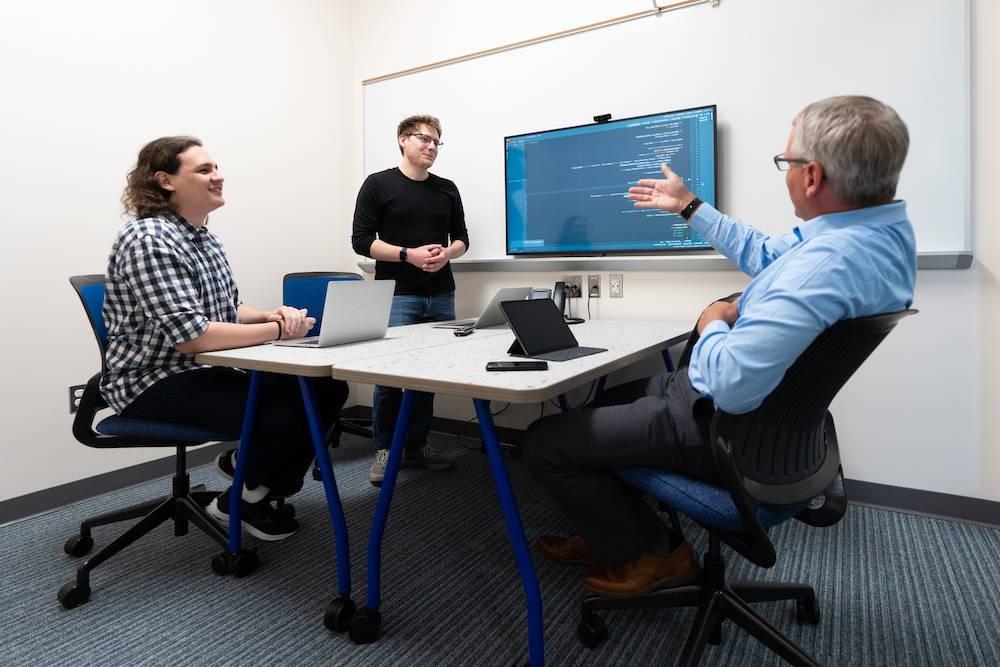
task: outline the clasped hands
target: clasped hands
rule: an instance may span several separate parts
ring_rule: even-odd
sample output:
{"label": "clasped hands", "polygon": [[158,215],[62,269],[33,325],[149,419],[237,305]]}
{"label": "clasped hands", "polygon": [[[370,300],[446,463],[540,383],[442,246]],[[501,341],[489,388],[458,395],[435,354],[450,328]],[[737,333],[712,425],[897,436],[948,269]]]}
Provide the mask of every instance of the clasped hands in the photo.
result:
{"label": "clasped hands", "polygon": [[281,339],[292,339],[304,337],[309,330],[316,324],[316,318],[308,316],[307,309],[299,309],[283,305],[268,313],[266,322],[281,322]]}
{"label": "clasped hands", "polygon": [[450,252],[449,248],[438,244],[427,244],[422,246],[407,249],[406,261],[416,267],[426,272],[437,272],[447,264],[450,259]]}

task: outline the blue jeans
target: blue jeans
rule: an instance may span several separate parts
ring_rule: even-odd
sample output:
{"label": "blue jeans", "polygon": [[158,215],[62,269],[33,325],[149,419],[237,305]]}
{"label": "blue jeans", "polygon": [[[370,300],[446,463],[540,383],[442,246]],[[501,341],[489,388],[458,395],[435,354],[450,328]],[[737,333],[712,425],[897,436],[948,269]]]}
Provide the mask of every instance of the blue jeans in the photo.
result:
{"label": "blue jeans", "polygon": [[[455,320],[454,292],[443,294],[430,296],[402,295],[394,296],[389,319],[389,327],[430,322]],[[376,449],[388,449],[391,444],[402,398],[402,390],[375,385],[373,396],[373,430]],[[414,392],[410,423],[408,428],[406,449],[416,450],[424,446],[432,424],[434,394],[425,392]]]}

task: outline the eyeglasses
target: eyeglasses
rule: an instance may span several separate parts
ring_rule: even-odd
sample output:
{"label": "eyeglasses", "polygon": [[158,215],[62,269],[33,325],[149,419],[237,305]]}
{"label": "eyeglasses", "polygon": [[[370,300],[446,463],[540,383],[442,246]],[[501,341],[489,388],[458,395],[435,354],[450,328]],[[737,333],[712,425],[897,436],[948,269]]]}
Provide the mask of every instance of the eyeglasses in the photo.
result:
{"label": "eyeglasses", "polygon": [[408,135],[414,137],[424,144],[429,144],[433,143],[436,148],[439,148],[445,144],[443,142],[423,133],[411,133]]}
{"label": "eyeglasses", "polygon": [[773,161],[777,169],[782,172],[790,170],[791,163],[807,164],[813,160],[802,158],[788,158],[782,153],[773,156]]}

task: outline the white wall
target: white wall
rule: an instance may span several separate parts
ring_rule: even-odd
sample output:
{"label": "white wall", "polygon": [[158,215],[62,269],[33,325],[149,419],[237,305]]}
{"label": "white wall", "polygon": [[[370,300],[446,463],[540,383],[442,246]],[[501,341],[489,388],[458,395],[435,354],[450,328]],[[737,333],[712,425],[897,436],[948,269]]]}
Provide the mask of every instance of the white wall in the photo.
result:
{"label": "white wall", "polygon": [[[503,7],[484,0],[364,3],[335,0],[178,2],[154,5],[116,0],[85,4],[63,0],[0,4],[0,143],[6,154],[0,165],[0,220],[3,224],[2,302],[7,313],[0,354],[4,466],[0,467],[0,501],[147,460],[163,453],[150,450],[101,451],[84,448],[71,438],[65,387],[84,382],[99,366],[90,336],[67,276],[104,270],[107,250],[121,219],[117,201],[126,172],[143,142],[160,135],[184,132],[202,136],[227,177],[227,206],[213,216],[212,227],[224,239],[245,299],[263,306],[277,302],[281,275],[291,270],[356,270],[348,240],[354,196],[362,180],[362,79],[648,8],[647,1],[578,0],[570,4],[509,0]],[[922,314],[903,324],[849,386],[835,407],[850,477],[1000,501],[1000,356],[991,334],[1000,330],[1000,237],[988,188],[1000,178],[1000,92],[988,64],[998,62],[1000,47],[989,37],[1000,30],[1000,9],[989,0],[973,0],[973,104],[975,269],[961,272],[920,272],[916,305]],[[593,316],[631,319],[692,318],[708,298],[741,288],[745,281],[736,272],[636,273],[626,274],[624,300],[594,302]],[[459,315],[472,314],[496,288],[509,282],[550,285],[556,274],[458,274]],[[468,402],[438,399],[439,415],[467,419],[473,415]],[[522,427],[538,412],[535,407],[508,410],[497,423]],[[942,177],[942,196],[958,196]],[[794,109],[773,110],[791,117]]]}
{"label": "white wall", "polygon": [[184,133],[198,135],[219,163],[226,180],[227,205],[211,217],[211,227],[225,242],[245,301],[263,306],[279,303],[281,274],[292,270],[352,269],[346,254],[335,264],[331,248],[348,245],[354,178],[350,165],[349,54],[346,3],[332,0],[224,0],[154,3],[113,0],[83,4],[69,0],[0,3],[0,190],[3,248],[0,288],[5,314],[0,354],[4,465],[0,467],[0,501],[165,455],[162,450],[92,450],[79,445],[70,435],[67,386],[84,383],[100,365],[81,307],[66,279],[72,274],[104,272],[110,244],[121,222],[119,198],[126,174],[143,143],[161,135]]}
{"label": "white wall", "polygon": [[[903,323],[851,382],[834,405],[848,476],[863,480],[1000,501],[1000,420],[993,409],[1000,394],[1000,354],[993,349],[991,332],[998,331],[1000,236],[994,229],[995,206],[987,208],[988,187],[1000,174],[993,157],[998,151],[998,91],[986,63],[997,62],[1000,50],[988,37],[1000,28],[1000,13],[990,0],[973,0],[973,57],[974,233],[977,262],[972,271],[919,272],[915,305],[922,314]],[[429,0],[418,6],[398,0],[355,6],[353,33],[364,37],[357,42],[354,81],[373,77],[649,8],[647,2],[632,0],[615,3],[587,0],[567,4],[510,0],[501,8],[493,2],[479,1]],[[625,276],[625,298],[618,303],[602,300],[594,316],[630,319],[693,318],[708,299],[739,288],[745,283],[737,273],[630,273]],[[551,284],[556,274],[458,274],[458,316],[471,315],[496,287],[509,283]],[[436,414],[457,419],[473,417],[468,402],[441,398],[436,403]],[[539,410],[524,407],[507,411],[497,420],[500,425],[524,426]],[[363,116],[360,86],[353,91],[353,120],[356,126]],[[462,189],[461,175],[446,172],[447,156],[443,150],[438,173],[454,179]],[[364,177],[359,145],[355,151],[354,175],[357,183]],[[725,11],[725,4],[740,0],[725,0],[719,9],[697,8],[681,11]],[[942,196],[962,196],[950,190],[942,175]],[[808,57],[808,45],[793,49],[795,56]],[[775,153],[782,148],[785,136],[774,136]],[[933,105],[933,93],[913,91]],[[797,109],[773,109],[791,119]],[[792,41],[808,44],[808,35],[794,35]],[[447,141],[449,118],[442,118]],[[827,91],[831,95],[852,92],[838,89]],[[475,228],[470,228],[471,243],[475,243]],[[660,67],[683,66],[664,62]]]}

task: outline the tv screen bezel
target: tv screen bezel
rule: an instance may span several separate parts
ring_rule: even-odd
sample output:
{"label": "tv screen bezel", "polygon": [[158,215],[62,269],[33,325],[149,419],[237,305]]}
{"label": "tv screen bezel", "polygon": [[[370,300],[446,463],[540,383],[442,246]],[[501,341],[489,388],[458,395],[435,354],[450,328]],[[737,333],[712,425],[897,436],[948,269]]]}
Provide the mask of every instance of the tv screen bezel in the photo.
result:
{"label": "tv screen bezel", "polygon": [[605,122],[586,123],[538,131],[526,132],[505,136],[503,140],[504,157],[505,249],[508,257],[573,256],[640,255],[671,255],[703,253],[714,248],[706,242],[703,246],[648,249],[600,249],[576,251],[566,250],[544,250],[525,252],[512,252],[510,242],[509,209],[510,204],[509,191],[507,145],[509,140],[530,135],[539,135],[600,125],[612,125],[647,118],[707,109],[713,109],[713,175],[714,193],[712,205],[718,209],[719,202],[718,159],[718,111],[716,103],[616,119]]}

